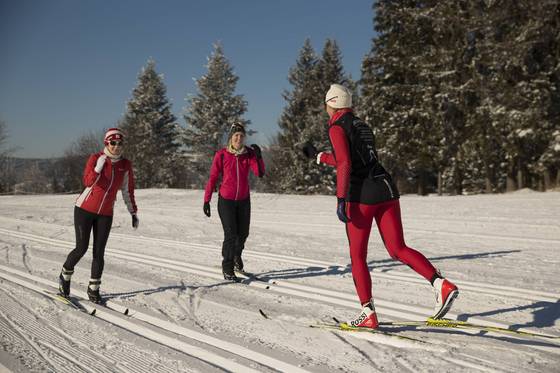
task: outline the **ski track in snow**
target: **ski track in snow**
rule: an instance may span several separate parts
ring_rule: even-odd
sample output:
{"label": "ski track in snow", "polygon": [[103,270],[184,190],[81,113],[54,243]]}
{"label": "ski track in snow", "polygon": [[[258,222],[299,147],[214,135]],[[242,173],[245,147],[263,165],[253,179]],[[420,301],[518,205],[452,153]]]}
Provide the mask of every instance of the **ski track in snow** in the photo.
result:
{"label": "ski track in snow", "polygon": [[[158,263],[171,269],[177,269],[221,279],[221,269],[214,267],[204,266],[173,260],[121,250],[115,250],[107,249],[106,253],[117,258],[151,264]],[[470,291],[498,296],[518,297],[522,299],[555,301],[560,299],[560,294],[556,293],[535,291],[530,290],[465,281],[464,283],[458,281],[457,283],[462,291]],[[55,240],[37,235],[0,229],[0,232],[13,236],[51,245],[58,245],[62,248],[72,248],[74,243],[67,241]],[[267,260],[288,261],[292,263],[303,265],[313,265],[327,269],[332,268],[343,268],[335,264],[327,265],[320,262],[313,262],[292,257],[286,257],[261,253],[250,253],[266,258]],[[377,277],[393,279],[399,281],[414,283],[425,283],[415,275],[401,273],[397,274],[375,273]],[[332,291],[320,289],[310,289],[321,293],[351,300],[355,299],[353,294],[342,295]],[[296,289],[303,287],[300,285],[292,284],[288,281],[281,281],[271,278],[269,281],[273,287],[280,284]],[[187,247],[195,249],[200,247],[190,245],[185,242],[175,242],[171,245],[179,245],[183,248]],[[414,312],[425,313],[427,310],[409,308],[408,310]],[[148,238],[142,238],[142,242],[153,241]],[[152,240],[160,244],[167,244],[157,240]],[[378,304],[383,304],[383,300],[378,300]],[[215,250],[217,249],[205,248],[205,250]],[[503,327],[505,325],[495,325]],[[255,284],[260,285],[260,282]],[[133,238],[129,239],[138,240]]]}
{"label": "ski track in snow", "polygon": [[[348,295],[345,297],[338,293],[322,289],[314,288],[316,289],[311,289],[308,287],[304,287],[304,289],[309,290],[316,293],[324,293],[330,296],[335,296],[336,298],[333,298],[334,302],[337,303],[337,298],[346,298],[352,299],[354,296]],[[49,244],[53,244],[53,240],[51,240],[45,237],[41,237],[34,235],[23,235],[23,237],[45,243]],[[157,265],[162,259],[160,258],[143,255],[140,257],[149,261],[145,264],[153,265]],[[210,267],[206,267],[206,271],[208,271],[207,276],[220,278],[220,271]],[[383,338],[383,336],[372,336],[367,334],[365,335],[358,335],[354,337],[363,338],[380,342],[378,338]],[[404,310],[411,312],[417,312],[419,315],[424,310],[412,308],[413,307],[404,306]],[[399,346],[403,347],[403,342],[398,342],[390,338],[384,342],[397,343],[393,346]],[[183,269],[188,271],[188,264],[176,261],[172,261],[175,263],[174,266],[179,265],[184,265],[187,267]],[[128,252],[126,258],[133,261],[136,254]],[[469,363],[463,363],[463,366],[473,368],[476,364],[474,361]],[[560,353],[560,350],[545,348],[542,349],[549,352],[557,353],[556,352]],[[20,236],[24,233],[20,232],[10,232],[3,230],[4,233],[11,233]],[[202,272],[199,270],[205,267],[201,266],[196,266],[197,268],[196,273],[199,274]],[[268,285],[262,285],[270,288],[276,289],[276,285],[271,285],[272,287]],[[508,326],[503,324],[489,323],[499,326],[504,327]],[[161,309],[157,309],[162,313],[167,316],[169,316],[166,312]],[[68,248],[71,248],[72,244],[68,242],[65,246]],[[463,354],[463,361],[465,361],[465,357],[471,357],[468,355]],[[352,302],[349,302],[348,306],[352,307],[354,306]],[[296,288],[301,287],[294,284],[291,285]],[[191,316],[194,316],[192,312],[187,310]],[[406,314],[400,313],[398,315],[402,317]],[[484,320],[476,320],[476,321],[484,323]],[[305,297],[305,294],[299,294],[297,295]],[[499,293],[494,293],[494,295],[499,296]],[[260,282],[255,282],[255,284],[260,284]],[[383,303],[383,302],[378,301],[378,304]],[[482,371],[487,371],[485,367]],[[489,371],[497,371],[495,370],[491,369]],[[456,361],[451,359],[450,362]],[[539,348],[538,344],[535,348]],[[361,350],[357,349],[361,354]],[[287,282],[282,284],[287,285]],[[195,323],[199,324],[198,323],[195,319]],[[61,244],[60,240],[58,243]],[[120,256],[115,256],[118,258]],[[328,298],[325,299],[328,301]],[[165,265],[165,261],[163,264]]]}
{"label": "ski track in snow", "polygon": [[[132,350],[128,350],[123,353],[117,349],[113,349],[108,357],[95,349],[101,349],[110,342],[106,333],[98,334],[99,331],[82,333],[76,335],[71,332],[72,328],[71,323],[77,321],[74,315],[70,315],[70,320],[66,320],[56,313],[43,316],[36,310],[27,306],[6,290],[2,289],[2,293],[12,302],[3,304],[2,309],[17,320],[11,321],[21,330],[25,330],[31,340],[37,341],[47,349],[46,354],[59,355],[54,359],[57,363],[56,372],[74,372],[78,371],[95,372],[155,372],[170,373],[175,371],[161,364],[155,364],[154,356],[146,350],[142,353]],[[61,309],[65,309],[68,307],[62,304]]]}
{"label": "ski track in snow", "polygon": [[[472,368],[474,366],[472,365],[476,363],[471,363],[467,364],[467,365]],[[157,258],[151,258],[154,259],[157,261]],[[448,360],[451,361],[453,360]],[[463,365],[465,365],[464,363]]]}
{"label": "ski track in snow", "polygon": [[2,248],[4,251],[5,249],[5,259],[7,264],[10,264],[9,254],[10,252],[10,247],[7,245]]}
{"label": "ski track in snow", "polygon": [[[555,301],[560,300],[560,293],[547,292],[489,284],[479,283],[472,281],[456,281],[462,291],[469,290],[492,295],[516,297],[521,299]],[[341,272],[348,269],[347,265],[307,259],[261,252],[247,251],[244,256],[295,264],[314,267]],[[188,248],[193,250],[221,252],[221,250],[209,245],[193,244],[186,242],[145,237],[141,238],[115,233],[113,235],[122,240],[140,243],[152,242],[159,245],[181,248]],[[10,235],[52,245],[59,245],[64,248],[72,248],[74,244],[69,241],[55,240],[48,237],[21,232],[12,231],[0,228],[0,232]],[[392,271],[394,273],[384,272],[375,272],[376,277],[411,283],[425,284],[424,280],[419,278],[416,274]],[[115,251],[110,249],[106,251],[116,255],[127,255],[170,263],[180,263],[176,260],[172,260],[139,254],[133,252],[122,250]],[[184,266],[221,273],[220,269],[183,263]],[[269,280],[272,284],[276,281],[272,275]],[[267,278],[266,274],[260,277]]]}
{"label": "ski track in snow", "polygon": [[22,250],[22,261],[28,273],[32,274],[32,270],[29,264],[30,258],[30,257],[28,253],[27,247],[25,243],[24,242],[21,246]]}
{"label": "ski track in snow", "polygon": [[[343,370],[343,371],[424,371],[437,369],[443,371],[553,371],[560,361],[560,347],[557,343],[533,338],[473,332],[470,330],[401,331],[398,332],[431,342],[430,348],[380,335],[346,332],[313,332],[296,326],[313,320],[308,317],[313,314],[296,308],[316,307],[322,315],[342,311],[356,313],[356,298],[351,287],[332,286],[340,282],[351,283],[348,264],[330,260],[315,248],[310,251],[274,250],[275,252],[265,252],[281,242],[273,234],[269,245],[265,242],[258,246],[265,250],[248,250],[243,254],[268,282],[245,280],[245,285],[185,286],[197,278],[196,282],[222,281],[221,270],[212,258],[209,265],[205,257],[219,258],[220,222],[193,217],[194,228],[205,232],[193,240],[180,239],[185,236],[147,233],[140,236],[120,232],[118,226],[128,227],[117,220],[106,252],[106,263],[127,270],[121,273],[106,269],[104,290],[121,283],[114,299],[156,315],[159,308],[164,312],[159,316],[181,326],[184,322],[198,328],[202,333],[233,333],[235,335],[236,322],[230,326],[209,327],[209,309],[250,319],[258,317],[256,310],[235,301],[235,293],[251,303],[265,298],[269,304],[259,304],[272,316],[266,321],[271,329],[289,335],[296,330],[299,338],[281,338],[276,346],[296,354],[306,370]],[[494,201],[512,215],[479,217],[452,216],[448,220],[436,217],[438,207],[426,209],[426,203],[444,204],[439,199],[419,199],[413,210],[425,212],[412,214],[413,219],[430,220],[429,223],[451,221],[459,227],[463,222],[465,231],[446,228],[432,231],[431,224],[419,223],[405,231],[421,236],[429,233],[434,241],[437,235],[452,238],[452,243],[464,238],[479,240],[487,246],[489,242],[516,242],[506,249],[485,256],[474,254],[471,261],[506,257],[508,266],[513,265],[511,253],[522,260],[523,252],[530,244],[544,254],[543,263],[551,270],[558,263],[546,248],[560,244],[559,225],[554,223],[554,202],[539,202],[542,195],[475,200]],[[63,258],[74,247],[72,227],[67,217],[62,220],[46,211],[47,205],[57,208],[60,202],[40,203],[35,217],[25,211],[25,202],[20,213],[3,210],[0,217],[0,240],[7,244],[5,264],[20,272],[19,276],[31,273],[28,250],[33,249],[33,276],[55,279]],[[57,335],[76,349],[92,344],[98,333],[73,333],[73,340],[64,339],[63,316],[73,312],[61,306],[56,318],[45,318],[46,311],[38,314],[35,306],[27,306],[28,297],[19,298],[10,292],[24,293],[27,291],[10,286],[8,292],[2,287],[0,308],[6,319],[0,317],[0,328],[20,345],[27,343],[29,348],[40,349],[28,357],[37,364],[64,364],[68,351],[48,339],[49,332],[33,337],[18,334],[9,323],[25,322],[13,316],[21,312],[34,315],[25,326],[49,323],[52,335]],[[258,202],[266,206],[267,211],[257,210],[252,221],[252,236],[262,236],[263,232],[280,232],[278,235],[295,247],[304,241],[304,235],[317,235],[318,228],[333,232],[332,237],[340,235],[340,226],[315,221],[329,219],[332,214],[310,212],[307,200],[294,196],[255,195]],[[527,288],[518,284],[476,281],[479,276],[466,276],[456,281],[462,291],[459,300],[479,297],[495,304],[493,308],[518,309],[518,314],[525,317],[514,323],[515,329],[523,330],[523,325],[543,325],[521,321],[532,312],[533,306],[524,308],[523,303],[542,304],[553,312],[560,297],[555,286],[541,286],[536,275],[545,273],[527,271]],[[432,310],[418,304],[398,302],[388,291],[375,298],[379,314],[389,319],[420,320]],[[382,263],[372,262],[372,276],[404,291],[413,284],[426,284],[413,273]],[[144,224],[151,218],[158,221],[173,209],[175,216],[183,211],[166,197],[167,191],[139,191],[160,198],[156,200],[163,207],[145,207]],[[460,312],[460,302],[450,316],[460,316],[470,321],[506,327],[510,324],[493,319],[494,312]],[[536,203],[540,206],[550,204],[550,211],[537,214],[532,223],[515,210]],[[97,357],[84,353],[75,371],[87,371],[91,359],[109,363],[109,354],[96,350]],[[9,260],[14,247],[22,246],[22,266]],[[557,316],[550,319],[547,329],[538,332],[558,335]],[[187,204],[197,208],[201,193],[186,192]],[[247,330],[237,329],[240,335],[251,336],[251,330],[267,331],[256,324],[247,324]],[[161,362],[160,371],[173,371],[177,360]],[[76,276],[76,286],[87,285],[87,272]],[[271,339],[264,335],[256,335],[256,341],[264,344],[266,352]],[[327,342],[342,354],[338,359],[328,355]],[[72,315],[88,321],[83,326],[91,328],[91,317],[80,313]],[[471,271],[477,267],[459,265],[453,272]],[[161,288],[163,292],[139,292],[136,289]],[[215,244],[196,242],[209,235]],[[129,344],[128,351],[140,351],[142,347]],[[161,275],[179,285],[167,286]],[[275,208],[289,202],[295,209]],[[48,355],[48,361],[41,363],[40,351]],[[461,203],[461,199],[447,198],[452,204]],[[324,335],[325,342],[308,338]],[[57,306],[47,301],[46,310]],[[4,299],[10,301],[11,308],[6,309]],[[269,303],[278,298],[278,308]],[[309,340],[307,345],[295,341],[301,339]],[[510,275],[503,270],[494,275]],[[112,338],[123,338],[119,331]],[[85,269],[90,259],[83,259]],[[31,348],[25,337],[35,344]],[[174,359],[182,359],[175,351]],[[222,300],[218,297],[233,293]]]}

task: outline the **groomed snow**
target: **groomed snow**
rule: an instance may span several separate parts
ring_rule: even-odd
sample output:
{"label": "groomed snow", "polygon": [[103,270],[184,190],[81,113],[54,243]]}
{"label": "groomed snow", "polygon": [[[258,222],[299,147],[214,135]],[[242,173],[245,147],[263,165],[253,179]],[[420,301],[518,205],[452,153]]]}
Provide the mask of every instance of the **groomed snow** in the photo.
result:
{"label": "groomed snow", "polygon": [[[74,244],[73,205],[76,195],[0,196],[0,364],[14,371],[99,372],[185,372],[298,370],[316,372],[428,371],[449,372],[498,371],[558,372],[560,364],[560,340],[455,329],[416,329],[412,327],[385,329],[413,339],[403,339],[376,334],[343,332],[309,328],[309,324],[353,317],[359,310],[351,276],[344,227],[335,217],[335,197],[252,194],[252,224],[244,258],[246,268],[270,282],[250,281],[237,285],[222,281],[220,268],[222,231],[214,201],[210,220],[202,214],[202,190],[137,190],[140,228],[134,231],[122,200],[117,201],[113,228],[106,252],[102,291],[114,305],[130,308],[130,316],[102,308],[94,318],[47,297],[41,292],[55,284],[63,261]],[[541,193],[525,191],[511,194],[450,197],[401,197],[405,235],[408,245],[422,251],[444,274],[459,285],[461,293],[450,314],[451,318],[560,336],[560,192]],[[371,236],[368,260],[372,269],[373,289],[380,321],[421,320],[429,316],[435,299],[430,285],[408,267],[389,258],[374,227]],[[92,258],[89,251],[77,266],[72,285],[77,295],[85,293]]]}

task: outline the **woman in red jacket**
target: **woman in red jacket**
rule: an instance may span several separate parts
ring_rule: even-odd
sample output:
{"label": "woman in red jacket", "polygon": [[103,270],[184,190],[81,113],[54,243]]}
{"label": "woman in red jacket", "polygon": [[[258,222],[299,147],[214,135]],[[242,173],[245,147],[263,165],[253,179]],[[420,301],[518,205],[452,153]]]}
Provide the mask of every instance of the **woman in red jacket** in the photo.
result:
{"label": "woman in red jacket", "polygon": [[76,236],[76,247],[69,254],[63,266],[59,279],[59,290],[62,295],[68,297],[70,293],[70,282],[75,266],[87,251],[91,231],[93,230],[93,257],[91,271],[91,277],[87,291],[88,296],[91,301],[97,303],[101,302],[99,291],[104,264],[104,252],[111,228],[113,215],[113,208],[118,190],[122,192],[123,199],[132,217],[132,225],[135,230],[138,226],[137,209],[134,196],[134,180],[132,166],[130,161],[122,157],[124,135],[119,128],[111,128],[104,135],[104,150],[90,156],[84,169],[83,182],[86,187],[77,199],[74,210],[74,221]]}
{"label": "woman in red jacket", "polygon": [[332,84],[325,98],[326,110],[329,115],[329,138],[333,149],[332,153],[318,153],[310,143],[303,149],[307,156],[317,157],[317,163],[323,163],[337,167],[337,214],[339,219],[346,224],[346,230],[350,246],[352,273],[355,285],[362,307],[361,313],[348,324],[358,327],[376,328],[378,324],[372,296],[371,281],[367,260],[368,241],[374,218],[386,248],[392,258],[397,259],[410,267],[433,285],[436,293],[436,306],[433,318],[440,318],[444,316],[458,294],[458,289],[454,284],[444,278],[421,253],[407,246],[404,241],[398,191],[390,176],[379,162],[374,142],[374,136],[369,126],[355,115],[352,110],[352,94],[345,86]]}
{"label": "woman in red jacket", "polygon": [[224,232],[224,239],[222,249],[222,269],[225,280],[239,281],[234,272],[244,273],[242,254],[245,242],[249,233],[250,218],[249,171],[259,177],[263,177],[265,170],[260,148],[256,144],[246,147],[244,143],[246,133],[243,124],[234,124],[231,128],[228,138],[228,142],[226,147],[216,152],[210,171],[210,176],[205,189],[203,211],[206,216],[211,217],[210,206],[211,197],[220,176],[222,177],[219,193],[218,206],[218,211]]}

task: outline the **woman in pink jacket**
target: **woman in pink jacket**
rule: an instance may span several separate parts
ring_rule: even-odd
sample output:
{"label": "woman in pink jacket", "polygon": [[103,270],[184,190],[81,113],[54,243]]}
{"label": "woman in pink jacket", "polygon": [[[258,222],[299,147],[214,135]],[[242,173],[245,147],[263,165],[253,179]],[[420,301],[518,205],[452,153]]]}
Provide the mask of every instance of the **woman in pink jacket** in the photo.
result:
{"label": "woman in pink jacket", "polygon": [[138,226],[137,209],[134,196],[134,180],[131,161],[122,157],[124,136],[119,128],[110,128],[104,136],[104,150],[90,156],[86,164],[83,176],[84,190],[77,199],[74,209],[74,221],[76,236],[76,247],[69,254],[62,268],[59,278],[59,288],[61,295],[68,297],[70,293],[70,282],[75,266],[87,251],[91,232],[93,231],[93,257],[91,269],[91,277],[87,291],[88,297],[92,302],[101,303],[99,291],[104,264],[104,252],[111,228],[113,216],[113,207],[116,200],[117,191],[121,190],[124,201],[132,218],[132,225],[135,230]]}
{"label": "woman in pink jacket", "polygon": [[211,197],[220,176],[222,178],[219,190],[218,211],[224,232],[224,239],[222,249],[222,270],[225,280],[239,281],[234,272],[244,273],[243,262],[241,257],[245,242],[249,233],[250,217],[249,170],[259,177],[264,177],[265,169],[260,149],[256,143],[247,148],[244,144],[246,133],[242,124],[234,124],[231,128],[226,147],[216,152],[213,161],[208,182],[205,189],[203,211],[206,216],[211,217],[210,206]]}

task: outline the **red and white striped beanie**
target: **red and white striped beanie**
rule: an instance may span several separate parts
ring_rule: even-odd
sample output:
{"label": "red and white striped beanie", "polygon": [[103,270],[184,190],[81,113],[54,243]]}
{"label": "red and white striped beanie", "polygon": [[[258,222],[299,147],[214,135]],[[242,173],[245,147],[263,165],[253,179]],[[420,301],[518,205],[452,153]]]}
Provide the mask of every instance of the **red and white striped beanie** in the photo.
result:
{"label": "red and white striped beanie", "polygon": [[104,139],[105,146],[106,145],[111,141],[114,140],[118,140],[122,141],[124,139],[124,135],[122,131],[118,128],[111,128],[106,131]]}

